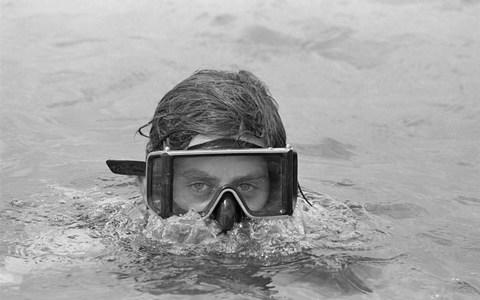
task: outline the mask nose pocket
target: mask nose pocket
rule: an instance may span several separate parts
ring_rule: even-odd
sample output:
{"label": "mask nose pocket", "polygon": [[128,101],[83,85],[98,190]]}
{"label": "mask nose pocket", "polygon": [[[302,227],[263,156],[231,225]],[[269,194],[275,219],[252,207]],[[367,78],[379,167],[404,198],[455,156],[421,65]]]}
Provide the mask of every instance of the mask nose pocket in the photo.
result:
{"label": "mask nose pocket", "polygon": [[212,218],[215,219],[218,224],[224,233],[225,232],[231,230],[234,224],[241,221],[243,217],[242,210],[234,196],[231,192],[227,192],[222,195],[222,197],[215,208],[212,214]]}

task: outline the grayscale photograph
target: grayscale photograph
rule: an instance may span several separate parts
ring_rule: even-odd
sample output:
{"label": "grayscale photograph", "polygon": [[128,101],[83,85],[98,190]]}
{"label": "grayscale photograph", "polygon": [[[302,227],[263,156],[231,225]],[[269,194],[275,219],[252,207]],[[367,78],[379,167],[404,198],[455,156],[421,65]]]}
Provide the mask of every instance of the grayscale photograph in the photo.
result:
{"label": "grayscale photograph", "polygon": [[447,300],[480,299],[480,0],[0,0],[0,300],[112,299],[135,300],[172,299],[297,300],[328,299]]}

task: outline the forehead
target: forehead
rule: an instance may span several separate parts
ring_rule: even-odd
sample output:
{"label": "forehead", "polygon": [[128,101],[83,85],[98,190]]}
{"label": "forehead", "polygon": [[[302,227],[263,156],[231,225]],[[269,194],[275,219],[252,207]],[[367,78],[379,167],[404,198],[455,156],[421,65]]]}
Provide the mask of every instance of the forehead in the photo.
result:
{"label": "forehead", "polygon": [[[204,135],[200,134],[193,137],[188,146],[189,147],[190,147],[219,139],[225,138],[226,137],[210,135]],[[232,139],[236,139],[247,142],[257,145],[261,147],[266,147],[265,142],[261,139],[257,137],[248,134],[247,134],[240,135],[236,135],[228,137],[228,138]]]}
{"label": "forehead", "polygon": [[262,157],[241,155],[234,155],[232,156],[216,156],[194,157],[176,157],[174,163],[174,171],[176,175],[187,173],[185,172],[196,170],[201,171],[210,175],[219,177],[258,174],[264,174],[267,170],[267,163]]}

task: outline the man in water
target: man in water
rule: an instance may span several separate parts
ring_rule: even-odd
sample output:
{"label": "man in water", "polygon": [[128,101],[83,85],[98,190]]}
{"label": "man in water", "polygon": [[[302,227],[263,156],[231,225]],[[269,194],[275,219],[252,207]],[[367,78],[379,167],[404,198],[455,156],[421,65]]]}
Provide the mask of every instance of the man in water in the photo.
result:
{"label": "man in water", "polygon": [[[200,70],[178,84],[159,101],[152,120],[137,130],[140,134],[149,138],[146,148],[147,160],[146,164],[138,162],[112,161],[107,162],[113,173],[145,176],[146,198],[148,207],[160,216],[165,218],[194,210],[203,216],[216,219],[223,231],[230,230],[235,223],[250,218],[261,218],[291,215],[295,206],[297,191],[296,153],[286,145],[286,136],[284,127],[278,112],[278,105],[264,84],[251,73],[246,71],[232,72],[209,70]],[[151,125],[148,137],[141,131]]]}

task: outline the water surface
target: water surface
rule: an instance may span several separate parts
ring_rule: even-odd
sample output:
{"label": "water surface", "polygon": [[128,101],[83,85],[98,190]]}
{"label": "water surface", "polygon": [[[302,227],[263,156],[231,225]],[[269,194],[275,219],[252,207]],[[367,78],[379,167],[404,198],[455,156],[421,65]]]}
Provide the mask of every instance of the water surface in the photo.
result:
{"label": "water surface", "polygon": [[[476,1],[303,1],[301,5],[293,1],[188,1],[1,1],[0,36],[1,111],[0,120],[1,193],[0,206],[0,297],[7,299],[61,299],[108,298],[139,299],[206,298],[289,299],[347,298],[384,299],[474,299],[480,297],[480,105],[478,99],[480,92],[480,3]],[[145,140],[134,132],[150,119],[157,101],[178,82],[199,68],[248,69],[265,81],[278,102],[290,142],[299,153],[299,175],[302,185],[317,193],[318,204],[314,210],[297,209],[296,221],[238,229],[237,236],[251,238],[221,241],[191,231],[195,218],[165,225],[158,220],[145,220],[136,203],[141,202],[134,179],[110,175],[104,162],[108,158],[143,159]]]}

